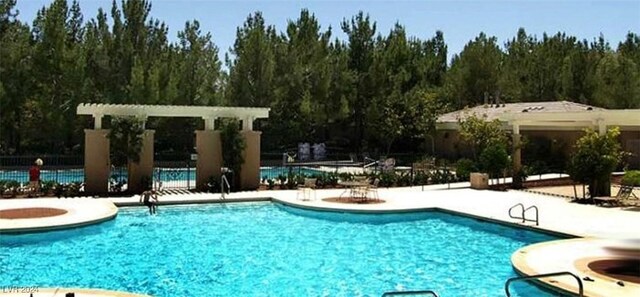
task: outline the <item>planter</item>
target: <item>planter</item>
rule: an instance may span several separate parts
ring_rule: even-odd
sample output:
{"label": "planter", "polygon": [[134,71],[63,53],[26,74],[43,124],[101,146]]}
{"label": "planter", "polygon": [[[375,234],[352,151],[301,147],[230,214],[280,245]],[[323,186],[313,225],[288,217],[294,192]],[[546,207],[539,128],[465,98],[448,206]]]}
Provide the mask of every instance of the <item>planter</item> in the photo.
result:
{"label": "planter", "polygon": [[488,174],[484,173],[481,173],[475,172],[470,174],[470,178],[471,188],[474,189],[488,189],[489,187],[488,181],[489,179]]}

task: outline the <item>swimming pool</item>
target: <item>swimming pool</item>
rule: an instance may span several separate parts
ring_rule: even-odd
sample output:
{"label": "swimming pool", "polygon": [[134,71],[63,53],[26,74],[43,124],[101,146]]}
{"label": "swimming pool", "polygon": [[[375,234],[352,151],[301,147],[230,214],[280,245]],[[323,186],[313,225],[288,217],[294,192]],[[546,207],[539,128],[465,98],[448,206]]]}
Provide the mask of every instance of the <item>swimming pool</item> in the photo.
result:
{"label": "swimming pool", "polygon": [[[3,235],[0,248],[1,286],[37,286],[88,287],[144,293],[157,296],[379,296],[386,291],[420,289],[431,289],[443,296],[503,296],[503,286],[508,277],[515,276],[510,263],[510,255],[518,248],[532,243],[556,239],[550,236],[438,212],[374,215],[315,212],[269,203],[160,207],[158,216],[149,216],[145,208],[123,208],[115,220],[90,227],[37,234]],[[511,287],[522,296],[553,296],[526,283]]]}

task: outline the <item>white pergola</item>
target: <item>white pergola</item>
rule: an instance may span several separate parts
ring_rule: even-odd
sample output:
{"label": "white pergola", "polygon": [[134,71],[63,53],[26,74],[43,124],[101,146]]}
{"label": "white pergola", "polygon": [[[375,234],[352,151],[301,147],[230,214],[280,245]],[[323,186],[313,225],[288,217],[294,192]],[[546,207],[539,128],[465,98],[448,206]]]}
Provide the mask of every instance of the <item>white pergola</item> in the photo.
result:
{"label": "white pergola", "polygon": [[[511,113],[504,113],[497,116],[498,120],[503,123],[503,129],[510,130],[515,134],[519,134],[521,130],[577,131],[587,128],[595,128],[600,134],[604,134],[608,126],[619,126],[631,130],[636,130],[640,131],[640,109],[627,109],[625,110],[607,110],[591,111],[569,112],[551,112],[539,113],[533,112]],[[460,128],[458,122],[442,122],[437,124],[437,129],[443,129],[456,130]]]}
{"label": "white pergola", "polygon": [[596,128],[600,135],[605,134],[608,126],[617,126],[626,127],[630,129],[638,129],[640,132],[640,109],[628,109],[626,110],[608,110],[584,112],[569,112],[547,113],[521,113],[515,114],[509,113],[503,115],[502,120],[510,127],[514,134],[519,134],[521,127],[525,130],[543,128],[547,130],[575,130],[587,128]]}
{"label": "white pergola", "polygon": [[[145,122],[150,117],[183,117],[202,118],[204,122],[204,130],[195,130],[195,148],[197,153],[196,168],[196,188],[204,189],[209,178],[221,176],[222,159],[221,132],[215,130],[215,119],[220,118],[236,118],[242,121],[242,129],[241,134],[247,145],[242,153],[245,161],[240,172],[239,180],[241,189],[257,189],[259,185],[260,155],[260,131],[253,131],[253,120],[261,118],[268,118],[270,108],[237,107],[160,105],[108,104],[84,103],[77,106],[77,115],[91,115],[94,119],[94,129],[85,129],[85,175],[86,191],[94,193],[106,193],[110,171],[110,143],[106,136],[107,130],[102,130],[102,117],[107,116],[128,116],[135,117]],[[154,130],[146,130],[142,136],[142,148],[139,162],[133,162],[128,166],[129,190],[138,191],[143,189],[142,178],[153,176],[154,156]]]}
{"label": "white pergola", "polygon": [[112,104],[83,103],[77,106],[77,115],[91,115],[94,119],[94,129],[102,129],[102,120],[103,116],[133,116],[141,119],[145,122],[148,117],[192,117],[201,118],[205,121],[204,130],[215,130],[214,121],[218,118],[237,118],[242,120],[243,130],[253,130],[253,120],[260,118],[268,118],[270,108],[244,107],[199,106],[163,105]]}

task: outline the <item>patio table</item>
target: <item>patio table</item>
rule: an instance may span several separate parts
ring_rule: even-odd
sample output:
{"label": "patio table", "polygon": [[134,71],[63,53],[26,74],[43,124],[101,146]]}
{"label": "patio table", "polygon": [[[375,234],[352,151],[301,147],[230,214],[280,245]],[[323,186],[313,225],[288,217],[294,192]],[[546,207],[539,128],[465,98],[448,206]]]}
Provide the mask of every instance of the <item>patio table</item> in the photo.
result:
{"label": "patio table", "polygon": [[364,201],[368,199],[367,195],[370,184],[365,181],[346,181],[342,182],[337,183],[346,188],[344,192],[340,195],[340,200],[344,197],[348,197]]}

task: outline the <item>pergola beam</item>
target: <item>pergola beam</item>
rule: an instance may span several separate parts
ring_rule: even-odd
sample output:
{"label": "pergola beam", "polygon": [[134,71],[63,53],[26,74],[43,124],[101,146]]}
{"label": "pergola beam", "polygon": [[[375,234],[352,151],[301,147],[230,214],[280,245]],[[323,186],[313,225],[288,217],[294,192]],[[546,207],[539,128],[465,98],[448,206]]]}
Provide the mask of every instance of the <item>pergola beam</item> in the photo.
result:
{"label": "pergola beam", "polygon": [[[632,109],[628,110],[613,110],[582,112],[526,113],[504,113],[497,118],[502,122],[503,129],[508,130],[513,130],[514,125],[519,126],[519,130],[581,130],[585,128],[595,128],[601,133],[605,133],[608,126],[617,126],[640,127],[640,109]],[[440,122],[436,124],[436,129],[451,130],[459,130],[459,123],[450,121],[448,122]]]}
{"label": "pergola beam", "polygon": [[216,118],[237,118],[243,121],[243,130],[251,130],[253,126],[253,120],[260,118],[268,118],[270,108],[242,107],[201,106],[160,105],[111,104],[82,103],[77,106],[77,115],[90,115],[94,117],[94,129],[101,129],[102,126],[101,121],[103,116],[133,116],[145,119],[149,117],[198,117],[205,120],[205,129],[214,130],[214,122]]}

